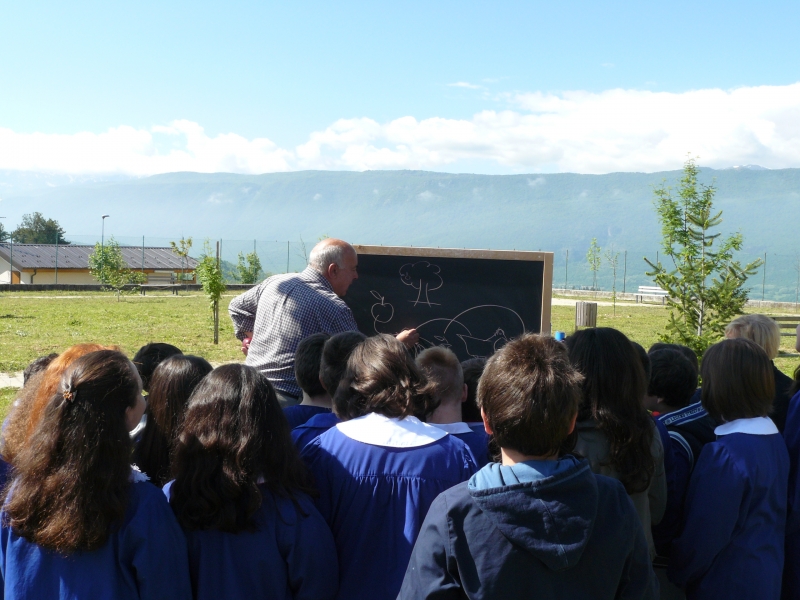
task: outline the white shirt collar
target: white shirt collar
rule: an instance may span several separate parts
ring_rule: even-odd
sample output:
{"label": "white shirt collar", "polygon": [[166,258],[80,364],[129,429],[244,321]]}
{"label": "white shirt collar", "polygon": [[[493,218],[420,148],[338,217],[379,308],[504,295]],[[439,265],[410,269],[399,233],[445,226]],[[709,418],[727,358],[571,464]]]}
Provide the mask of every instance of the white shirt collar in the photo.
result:
{"label": "white shirt collar", "polygon": [[714,431],[717,436],[722,436],[734,433],[742,433],[754,435],[770,435],[779,433],[778,429],[770,418],[766,417],[759,417],[755,418],[749,418],[737,419],[723,424],[716,427]]}
{"label": "white shirt collar", "polygon": [[422,422],[415,417],[411,416],[402,419],[390,418],[375,413],[371,413],[364,416],[340,423],[335,426],[342,433],[353,440],[372,445],[399,448],[407,448],[423,446],[433,443],[446,436],[447,432],[428,424]]}
{"label": "white shirt collar", "polygon": [[453,423],[430,423],[430,425],[452,434],[472,433],[474,431],[464,422],[455,422]]}
{"label": "white shirt collar", "polygon": [[145,473],[141,472],[137,465],[133,464],[131,467],[131,472],[129,477],[129,481],[133,483],[139,483],[149,481],[149,477]]}

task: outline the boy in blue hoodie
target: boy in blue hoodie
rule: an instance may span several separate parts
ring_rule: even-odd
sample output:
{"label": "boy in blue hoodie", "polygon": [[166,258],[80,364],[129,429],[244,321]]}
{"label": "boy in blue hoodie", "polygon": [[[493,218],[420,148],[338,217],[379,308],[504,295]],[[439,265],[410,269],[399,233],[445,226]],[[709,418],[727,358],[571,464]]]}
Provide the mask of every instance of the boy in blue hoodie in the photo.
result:
{"label": "boy in blue hoodie", "polygon": [[479,384],[478,397],[486,429],[501,448],[502,463],[489,463],[468,481],[440,494],[431,506],[413,550],[398,599],[445,598],[535,598],[554,599],[658,598],[658,585],[652,569],[644,533],[632,503],[620,482],[592,472],[587,462],[570,455],[560,455],[559,449],[574,429],[580,396],[581,375],[570,366],[564,346],[551,338],[529,334],[509,343],[490,359]]}

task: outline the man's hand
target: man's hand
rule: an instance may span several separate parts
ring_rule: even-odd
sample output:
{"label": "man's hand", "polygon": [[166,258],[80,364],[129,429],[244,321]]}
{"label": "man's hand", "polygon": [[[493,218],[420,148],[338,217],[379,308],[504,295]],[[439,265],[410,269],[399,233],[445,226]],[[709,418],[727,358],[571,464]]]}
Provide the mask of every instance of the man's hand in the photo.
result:
{"label": "man's hand", "polygon": [[413,348],[419,341],[419,334],[416,329],[407,329],[402,331],[396,335],[396,339],[405,345],[409,349]]}
{"label": "man's hand", "polygon": [[242,345],[241,349],[244,355],[247,356],[252,338],[253,334],[252,332],[245,332],[245,336],[242,340]]}

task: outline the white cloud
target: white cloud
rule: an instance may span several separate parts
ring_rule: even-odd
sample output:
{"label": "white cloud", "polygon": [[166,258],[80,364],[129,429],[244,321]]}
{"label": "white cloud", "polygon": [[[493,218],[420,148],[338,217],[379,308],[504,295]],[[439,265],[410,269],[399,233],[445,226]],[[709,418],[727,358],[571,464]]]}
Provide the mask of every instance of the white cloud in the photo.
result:
{"label": "white cloud", "polygon": [[38,170],[71,173],[119,172],[143,175],[175,171],[259,173],[303,169],[365,170],[372,169],[482,170],[494,172],[559,172],[604,173],[616,171],[654,171],[679,168],[689,152],[699,158],[701,164],[716,168],[749,163],[772,168],[800,167],[800,83],[794,85],[749,87],[730,90],[710,89],[676,93],[615,89],[597,93],[583,91],[514,93],[497,97],[509,107],[503,110],[484,110],[466,119],[401,117],[382,124],[367,117],[338,120],[323,130],[311,132],[306,142],[294,148],[281,148],[266,138],[248,139],[233,133],[208,136],[197,122],[179,121],[145,130],[122,125],[102,133],[80,133],[72,135],[22,134],[0,127],[0,169]]}
{"label": "white cloud", "polygon": [[484,86],[468,83],[470,82],[463,82],[458,82],[446,84],[450,87],[456,87],[470,89],[483,89]]}
{"label": "white cloud", "polygon": [[322,199],[322,195],[319,193],[315,193],[314,197],[313,195],[313,200],[316,201]]}

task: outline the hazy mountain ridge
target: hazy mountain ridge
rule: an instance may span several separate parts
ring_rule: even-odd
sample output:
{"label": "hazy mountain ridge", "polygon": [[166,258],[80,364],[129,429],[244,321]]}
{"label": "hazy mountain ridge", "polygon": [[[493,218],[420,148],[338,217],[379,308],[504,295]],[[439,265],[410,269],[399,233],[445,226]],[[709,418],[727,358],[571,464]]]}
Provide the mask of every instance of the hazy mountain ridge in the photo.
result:
{"label": "hazy mountain ridge", "polygon": [[[7,228],[13,228],[22,214],[36,210],[59,221],[69,235],[99,234],[101,214],[112,215],[106,222],[106,235],[178,238],[182,235],[239,240],[314,240],[323,233],[360,243],[392,245],[421,245],[509,249],[550,250],[556,253],[555,281],[563,281],[566,250],[570,255],[568,283],[586,285],[585,254],[592,236],[602,245],[628,251],[628,287],[638,281],[645,283],[642,255],[654,256],[660,245],[660,230],[653,208],[653,189],[665,180],[676,188],[681,171],[654,173],[487,175],[453,174],[418,171],[378,171],[356,172],[307,171],[258,175],[177,173],[119,180],[74,181],[53,187],[47,185],[0,187],[0,210]],[[717,170],[703,168],[700,179],[717,187],[716,207],[724,212],[723,234],[741,229],[745,236],[748,258],[767,252],[786,256],[768,259],[768,283],[775,293],[794,295],[796,275],[788,262],[796,250],[796,224],[800,222],[800,169],[771,170],[748,168]],[[604,287],[611,287],[606,268],[599,278]],[[0,185],[8,175],[0,171]]]}

